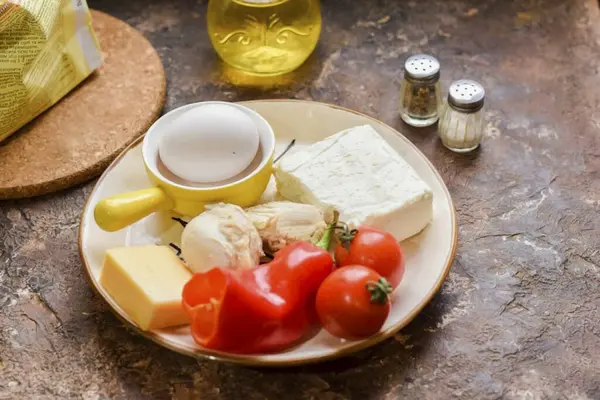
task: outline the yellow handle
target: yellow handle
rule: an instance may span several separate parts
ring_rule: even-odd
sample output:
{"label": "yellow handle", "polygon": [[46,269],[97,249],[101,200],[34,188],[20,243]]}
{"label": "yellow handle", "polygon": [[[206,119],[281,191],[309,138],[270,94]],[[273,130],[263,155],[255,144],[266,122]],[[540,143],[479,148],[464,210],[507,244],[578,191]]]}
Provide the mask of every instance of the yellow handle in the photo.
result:
{"label": "yellow handle", "polygon": [[103,230],[111,232],[122,229],[132,224],[154,212],[162,210],[171,210],[174,206],[173,201],[158,187],[136,191],[114,196],[103,199],[96,205],[94,213],[95,221]]}

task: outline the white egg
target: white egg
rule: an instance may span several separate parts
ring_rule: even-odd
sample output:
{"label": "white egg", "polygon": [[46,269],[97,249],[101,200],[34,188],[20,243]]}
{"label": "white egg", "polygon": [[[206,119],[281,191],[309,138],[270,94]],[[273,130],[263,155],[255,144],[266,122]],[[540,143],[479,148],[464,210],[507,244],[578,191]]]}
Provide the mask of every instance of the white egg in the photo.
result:
{"label": "white egg", "polygon": [[197,183],[212,183],[232,178],[244,171],[251,163],[257,154],[259,146],[259,137],[258,128],[250,116],[232,105],[220,104],[208,104],[197,107],[185,112],[175,120],[159,143],[159,154],[162,162],[172,173],[185,180]]}

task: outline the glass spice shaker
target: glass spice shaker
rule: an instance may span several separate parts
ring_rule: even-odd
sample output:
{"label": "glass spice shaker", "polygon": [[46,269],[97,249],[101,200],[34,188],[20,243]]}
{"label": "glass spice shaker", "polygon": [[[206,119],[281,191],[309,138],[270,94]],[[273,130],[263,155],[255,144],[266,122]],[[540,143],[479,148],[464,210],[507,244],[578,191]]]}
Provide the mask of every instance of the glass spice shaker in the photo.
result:
{"label": "glass spice shaker", "polygon": [[449,89],[448,100],[441,110],[438,129],[438,133],[444,146],[455,152],[463,153],[471,151],[478,147],[483,137],[485,122],[483,105],[484,107],[485,91],[481,84],[472,80],[460,80],[452,83]]}
{"label": "glass spice shaker", "polygon": [[422,54],[409,57],[406,61],[404,67],[404,77],[400,91],[400,113],[401,117],[407,124],[417,127],[423,127],[433,125],[438,119],[438,111],[441,101],[441,90],[439,81],[440,75],[440,62],[434,57],[429,55]]}

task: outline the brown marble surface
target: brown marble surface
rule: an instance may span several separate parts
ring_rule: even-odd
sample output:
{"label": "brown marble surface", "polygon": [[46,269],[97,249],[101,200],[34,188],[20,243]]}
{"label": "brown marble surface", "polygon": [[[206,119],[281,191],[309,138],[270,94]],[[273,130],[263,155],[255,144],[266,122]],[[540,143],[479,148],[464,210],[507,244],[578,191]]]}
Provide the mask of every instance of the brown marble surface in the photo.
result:
{"label": "brown marble surface", "polygon": [[[211,99],[298,98],[339,104],[377,117],[403,131],[429,158],[442,174],[455,200],[460,222],[460,245],[455,265],[441,291],[417,318],[394,339],[347,359],[315,366],[285,370],[250,369],[188,358],[168,351],[128,331],[91,290],[84,277],[77,248],[78,218],[94,182],[53,195],[24,201],[0,202],[0,399],[56,398],[113,399],[163,398],[236,399],[600,399],[600,14],[596,0],[473,0],[375,1],[323,0],[324,28],[320,44],[312,59],[294,75],[268,87],[234,85],[235,78],[222,69],[206,38],[205,24],[206,1],[178,0],[128,1],[90,0],[91,5],[126,20],[149,37],[164,61],[168,79],[168,109],[193,101]],[[400,123],[396,108],[403,58],[421,50],[438,56],[443,64],[442,78],[446,87],[451,80],[468,76],[481,81],[489,92],[487,137],[481,150],[465,157],[452,154],[440,145],[433,130],[413,130]]]}

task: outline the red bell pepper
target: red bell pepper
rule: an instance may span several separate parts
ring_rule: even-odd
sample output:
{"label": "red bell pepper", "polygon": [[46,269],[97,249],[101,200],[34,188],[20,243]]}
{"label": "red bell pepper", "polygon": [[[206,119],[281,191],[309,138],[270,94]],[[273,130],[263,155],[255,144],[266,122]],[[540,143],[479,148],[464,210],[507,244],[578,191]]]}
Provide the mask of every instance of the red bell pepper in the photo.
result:
{"label": "red bell pepper", "polygon": [[[215,268],[203,273],[196,273],[185,286],[183,292],[183,306],[190,316],[192,334],[196,342],[204,347],[224,351],[239,353],[263,353],[280,351],[291,346],[307,335],[314,327],[318,320],[316,316],[315,303],[316,293],[321,283],[334,269],[333,259],[327,251],[307,242],[296,242],[279,251],[272,262],[249,269],[234,271],[222,268]],[[320,243],[322,247],[327,248],[331,234],[331,228]]]}

